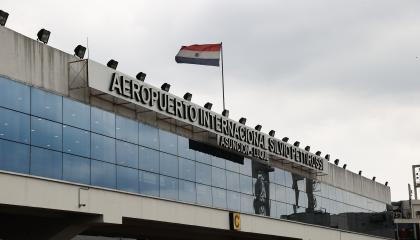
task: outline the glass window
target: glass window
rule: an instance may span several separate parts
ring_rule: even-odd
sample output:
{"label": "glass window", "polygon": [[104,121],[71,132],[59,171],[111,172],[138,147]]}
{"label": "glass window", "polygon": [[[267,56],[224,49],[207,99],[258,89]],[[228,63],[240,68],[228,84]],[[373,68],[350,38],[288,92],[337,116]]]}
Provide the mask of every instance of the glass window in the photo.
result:
{"label": "glass window", "polygon": [[233,172],[239,172],[239,167],[241,164],[228,160],[226,160],[226,169]]}
{"label": "glass window", "polygon": [[119,139],[123,140],[136,144],[138,144],[138,122],[135,121],[127,118],[122,117],[117,115],[116,118],[116,138]]}
{"label": "glass window", "polygon": [[220,168],[225,169],[226,165],[224,164],[226,164],[226,160],[225,159],[213,156],[211,156],[212,162],[212,166],[215,166]]}
{"label": "glass window", "polygon": [[49,178],[60,179],[62,178],[62,153],[50,150],[40,148],[36,147],[31,147],[31,161],[30,172],[32,175],[36,175]]}
{"label": "glass window", "polygon": [[116,140],[116,150],[117,164],[118,164],[134,168],[138,168],[138,152],[139,154],[138,145]]}
{"label": "glass window", "polygon": [[134,192],[138,193],[139,189],[139,175],[138,170],[126,167],[118,166],[117,167],[117,189],[125,191]]}
{"label": "glass window", "polygon": [[195,160],[195,151],[189,148],[189,139],[181,136],[178,136],[178,152],[179,156],[190,159]]}
{"label": "glass window", "polygon": [[195,186],[196,184],[192,182],[181,180],[179,180],[179,200],[186,202],[188,202],[195,203],[196,199],[196,188]]}
{"label": "glass window", "polygon": [[0,169],[10,171],[28,174],[29,172],[29,161],[30,157],[29,150],[29,145],[21,144],[0,139]]}
{"label": "glass window", "polygon": [[289,172],[285,171],[284,174],[285,172],[285,186],[289,188],[292,188],[293,184],[292,174]]}
{"label": "glass window", "polygon": [[115,163],[115,139],[96,134],[92,133],[91,136],[91,156],[92,158],[108,162]]}
{"label": "glass window", "polygon": [[99,161],[93,160],[91,162],[91,184],[95,186],[105,187],[110,188],[115,188],[116,184],[116,165]]}
{"label": "glass window", "polygon": [[209,186],[198,184],[196,184],[197,198],[197,203],[202,205],[211,206],[212,204],[212,198],[211,187]]}
{"label": "glass window", "polygon": [[159,175],[157,174],[152,173],[143,171],[140,171],[139,175],[140,185],[140,193],[147,195],[154,196],[159,196]]}
{"label": "glass window", "polygon": [[143,147],[140,147],[139,154],[139,168],[145,170],[152,172],[158,173],[159,171],[159,153],[158,151]]}
{"label": "glass window", "polygon": [[252,178],[248,176],[242,175],[240,175],[240,189],[242,193],[248,194],[252,195],[253,191],[252,190]]}
{"label": "glass window", "polygon": [[40,117],[54,121],[58,122],[62,122],[62,97],[36,88],[31,88],[31,114]]}
{"label": "glass window", "polygon": [[241,208],[241,212],[248,213],[255,213],[253,206],[254,197],[250,195],[242,194],[241,195],[241,202],[240,200]]}
{"label": "glass window", "polygon": [[296,200],[296,194],[294,190],[290,188],[286,187],[285,189],[286,193],[286,203],[292,204],[296,204],[295,198]]}
{"label": "glass window", "polygon": [[211,157],[211,156],[205,153],[204,153],[197,151],[196,154],[196,161],[210,165],[211,165],[212,162]]}
{"label": "glass window", "polygon": [[176,155],[177,155],[177,135],[174,134],[163,130],[159,129],[160,148],[161,152],[162,151]]}
{"label": "glass window", "polygon": [[244,160],[244,164],[242,165],[241,163],[240,168],[240,173],[244,175],[251,176],[252,176],[252,163],[250,159],[245,158]]}
{"label": "glass window", "polygon": [[195,162],[193,161],[182,158],[179,158],[179,178],[191,181],[195,181]]}
{"label": "glass window", "polygon": [[285,171],[281,169],[275,168],[275,181],[276,183],[284,186],[286,185],[285,180]]}
{"label": "glass window", "polygon": [[211,166],[205,164],[197,163],[196,164],[196,181],[199,183],[210,185],[211,185],[212,174],[211,173]]}
{"label": "glass window", "polygon": [[218,168],[216,167],[212,167],[212,185],[217,187],[226,189],[226,171],[223,169]]}
{"label": "glass window", "polygon": [[62,151],[62,126],[61,124],[50,121],[35,117],[31,117],[31,143],[34,145],[59,151]]}
{"label": "glass window", "polygon": [[90,132],[83,130],[64,125],[63,126],[63,151],[67,153],[73,154],[85,157],[89,157],[90,155]]}
{"label": "glass window", "polygon": [[178,179],[161,175],[160,178],[160,197],[177,200],[178,198]]}
{"label": "glass window", "polygon": [[239,174],[234,172],[226,171],[226,175],[227,187],[228,190],[231,190],[239,192],[240,190],[239,178]]}
{"label": "glass window", "polygon": [[226,209],[227,208],[226,191],[226,190],[213,187],[212,188],[212,193],[213,203],[213,207]]}
{"label": "glass window", "polygon": [[0,107],[0,138],[6,139],[10,140],[29,144],[30,140],[30,119],[28,115],[14,111],[5,109]]}
{"label": "glass window", "polygon": [[115,114],[93,107],[91,109],[91,130],[94,132],[102,134],[107,136],[114,137],[115,137]]}
{"label": "glass window", "polygon": [[280,185],[276,185],[276,195],[275,200],[278,201],[285,202],[283,203],[287,202],[286,189],[285,187]]}
{"label": "glass window", "polygon": [[160,153],[160,172],[161,174],[173,177],[178,177],[178,159],[176,156],[168,154],[162,153]]}
{"label": "glass window", "polygon": [[1,106],[29,114],[30,112],[30,87],[11,80],[6,79],[0,77],[0,106]]}
{"label": "glass window", "polygon": [[147,124],[139,123],[139,144],[143,146],[149,147],[155,149],[159,149],[159,140],[158,129],[148,125]]}
{"label": "glass window", "polygon": [[67,98],[63,98],[63,123],[69,125],[87,130],[90,130],[90,106]]}
{"label": "glass window", "polygon": [[269,183],[269,199],[274,200],[276,200],[276,184],[273,183]]}
{"label": "glass window", "polygon": [[227,191],[227,208],[230,210],[236,211],[240,211],[240,193],[229,191]]}
{"label": "glass window", "polygon": [[285,218],[285,217],[287,214],[287,205],[289,205],[281,202],[278,202],[277,206],[276,213],[277,218]]}
{"label": "glass window", "polygon": [[90,184],[90,159],[76,156],[67,154],[63,154],[63,180],[85,184]]}

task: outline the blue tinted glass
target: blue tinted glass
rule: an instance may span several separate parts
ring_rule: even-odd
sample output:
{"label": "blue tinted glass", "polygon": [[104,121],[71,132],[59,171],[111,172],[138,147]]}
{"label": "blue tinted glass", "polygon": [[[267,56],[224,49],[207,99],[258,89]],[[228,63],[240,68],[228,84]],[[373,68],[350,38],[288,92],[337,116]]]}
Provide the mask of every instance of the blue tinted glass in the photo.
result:
{"label": "blue tinted glass", "polygon": [[187,202],[195,203],[196,199],[196,184],[192,182],[181,180],[179,180],[179,200]]}
{"label": "blue tinted glass", "polygon": [[227,207],[229,210],[240,211],[240,193],[229,191],[227,191]]}
{"label": "blue tinted glass", "polygon": [[90,184],[90,159],[76,156],[67,154],[63,154],[63,180],[80,183],[85,184]]}
{"label": "blue tinted glass", "polygon": [[24,143],[29,143],[30,139],[30,119],[28,115],[14,111],[5,109],[0,107],[0,138],[11,140]]}
{"label": "blue tinted glass", "polygon": [[126,166],[134,168],[138,168],[138,145],[136,145],[129,143],[117,140],[117,146],[116,144],[117,154],[116,152],[117,158],[117,164]]}
{"label": "blue tinted glass", "polygon": [[227,189],[239,192],[240,191],[239,182],[239,174],[234,172],[226,171],[226,175]]}
{"label": "blue tinted glass", "polygon": [[226,161],[226,169],[233,172],[239,172],[239,168],[240,164],[238,163],[227,160]]}
{"label": "blue tinted glass", "polygon": [[251,176],[252,176],[252,163],[250,159],[245,158],[244,160],[244,164],[242,165],[241,163],[240,168],[240,173],[244,175]]}
{"label": "blue tinted glass", "polygon": [[251,195],[252,193],[252,178],[248,176],[242,175],[240,175],[240,189],[242,193],[249,194]]}
{"label": "blue tinted glass", "polygon": [[160,178],[160,197],[177,200],[178,198],[178,179],[161,175]]}
{"label": "blue tinted glass", "polygon": [[61,124],[50,121],[35,117],[31,117],[31,141],[32,145],[34,145],[59,151],[63,150],[62,149],[62,126]]}
{"label": "blue tinted glass", "polygon": [[211,185],[212,174],[211,173],[211,166],[205,164],[197,163],[196,164],[196,181],[199,183],[210,185]]}
{"label": "blue tinted glass", "polygon": [[159,140],[158,129],[148,125],[147,124],[139,123],[139,143],[140,145],[156,149],[159,149]]}
{"label": "blue tinted glass", "polygon": [[50,150],[35,147],[31,147],[31,161],[30,172],[32,175],[36,175],[49,178],[62,179],[62,153]]}
{"label": "blue tinted glass", "polygon": [[205,163],[211,165],[212,162],[211,157],[211,156],[205,153],[204,153],[197,151],[196,154],[196,161],[203,163]]}
{"label": "blue tinted glass", "polygon": [[179,158],[179,178],[191,181],[195,181],[195,162],[193,161],[182,158]]}
{"label": "blue tinted glass", "polygon": [[46,92],[36,88],[31,88],[31,114],[40,117],[58,122],[62,122],[62,97],[48,92]]}
{"label": "blue tinted glass", "polygon": [[139,168],[145,170],[157,173],[159,172],[159,153],[158,151],[143,147],[140,147],[139,154]]}
{"label": "blue tinted glass", "polygon": [[212,159],[212,166],[215,166],[220,168],[225,169],[226,160],[225,159],[213,156],[211,157]]}
{"label": "blue tinted glass", "polygon": [[110,188],[115,188],[116,184],[116,165],[99,161],[92,160],[91,163],[91,184],[95,186],[98,186]]}
{"label": "blue tinted glass", "polygon": [[212,191],[213,207],[220,208],[227,208],[226,194],[226,190],[213,187],[212,186]]}
{"label": "blue tinted glass", "polygon": [[138,122],[135,121],[127,118],[122,117],[117,115],[116,118],[116,138],[119,139],[123,140],[136,144],[138,144]]}
{"label": "blue tinted glass", "polygon": [[178,136],[178,152],[179,156],[190,159],[195,160],[195,151],[189,148],[189,139],[181,136]]}
{"label": "blue tinted glass", "polygon": [[250,195],[242,194],[241,195],[241,202],[240,200],[241,206],[241,212],[248,213],[255,213],[253,206],[254,197]]}
{"label": "blue tinted glass", "polygon": [[83,130],[64,125],[63,128],[63,152],[77,155],[85,157],[89,157],[90,155],[90,132]]}
{"label": "blue tinted glass", "polygon": [[139,174],[138,170],[126,167],[118,166],[117,167],[117,189],[132,192],[138,192],[139,190]]}
{"label": "blue tinted glass", "polygon": [[160,148],[161,152],[162,151],[176,155],[177,155],[177,135],[174,134],[163,130],[159,129]]}
{"label": "blue tinted glass", "polygon": [[1,106],[26,113],[30,114],[30,87],[10,80],[5,79],[0,77],[0,106]]}
{"label": "blue tinted glass", "polygon": [[90,130],[90,106],[86,105],[82,103],[65,98],[63,98],[63,123],[66,124],[87,130]]}
{"label": "blue tinted glass", "polygon": [[212,204],[212,196],[211,187],[209,186],[198,184],[196,184],[197,198],[197,203],[202,205],[211,206]]}
{"label": "blue tinted glass", "polygon": [[154,196],[159,196],[159,175],[157,174],[147,172],[143,171],[140,171],[139,175],[140,185],[140,191],[142,194]]}
{"label": "blue tinted glass", "polygon": [[216,167],[212,167],[212,185],[221,188],[226,188],[226,171],[223,169],[218,168]]}
{"label": "blue tinted glass", "polygon": [[112,137],[115,137],[115,114],[96,108],[92,107],[91,110],[91,131]]}
{"label": "blue tinted glass", "polygon": [[115,163],[115,139],[92,133],[91,136],[91,156],[92,158],[108,162]]}
{"label": "blue tinted glass", "polygon": [[30,157],[29,152],[29,147],[28,145],[16,143],[0,139],[0,169],[10,171],[28,174],[29,172],[29,161]]}
{"label": "blue tinted glass", "polygon": [[162,153],[160,155],[160,172],[161,174],[173,177],[178,177],[178,159],[176,156],[168,154]]}
{"label": "blue tinted glass", "polygon": [[274,175],[274,181],[278,184],[286,186],[285,185],[285,171],[277,168],[275,168]]}

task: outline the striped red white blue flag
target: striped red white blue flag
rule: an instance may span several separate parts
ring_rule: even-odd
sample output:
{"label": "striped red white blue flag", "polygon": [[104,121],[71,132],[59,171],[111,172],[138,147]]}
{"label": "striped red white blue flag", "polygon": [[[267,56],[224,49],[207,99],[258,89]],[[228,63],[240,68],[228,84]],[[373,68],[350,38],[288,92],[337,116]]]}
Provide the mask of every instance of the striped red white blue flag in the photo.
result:
{"label": "striped red white blue flag", "polygon": [[220,55],[222,44],[218,43],[219,44],[204,44],[198,45],[198,44],[187,46],[182,46],[175,58],[175,61],[178,63],[197,64],[199,65],[220,66]]}

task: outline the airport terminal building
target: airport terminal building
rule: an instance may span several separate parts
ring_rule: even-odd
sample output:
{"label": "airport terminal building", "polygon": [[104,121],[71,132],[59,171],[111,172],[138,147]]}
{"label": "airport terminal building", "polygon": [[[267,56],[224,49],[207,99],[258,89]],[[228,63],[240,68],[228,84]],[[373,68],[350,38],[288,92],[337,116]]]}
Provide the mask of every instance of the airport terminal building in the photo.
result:
{"label": "airport terminal building", "polygon": [[204,106],[192,103],[190,99],[173,95],[164,87],[156,87],[89,59],[82,59],[0,26],[0,189],[0,239],[151,239],[388,239],[394,237],[392,213],[387,212],[387,205],[391,203],[389,187],[338,166],[322,156],[300,146],[275,137],[274,132],[264,133],[260,127],[250,127],[241,122],[229,118],[228,110],[220,114],[211,110],[211,103]]}

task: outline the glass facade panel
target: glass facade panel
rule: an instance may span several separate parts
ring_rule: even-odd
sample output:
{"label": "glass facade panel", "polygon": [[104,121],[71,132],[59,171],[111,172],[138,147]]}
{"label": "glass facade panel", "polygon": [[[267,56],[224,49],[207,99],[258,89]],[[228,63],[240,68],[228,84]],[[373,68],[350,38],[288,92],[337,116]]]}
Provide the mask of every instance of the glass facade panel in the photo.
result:
{"label": "glass facade panel", "polygon": [[64,98],[63,99],[63,122],[64,124],[72,126],[86,130],[90,130],[90,106],[84,104],[70,99]]}
{"label": "glass facade panel", "polygon": [[31,88],[31,114],[36,116],[57,122],[62,122],[62,97],[53,94],[48,92],[46,92],[36,88]]}
{"label": "glass facade panel", "polygon": [[197,203],[201,205],[210,206],[212,205],[212,190],[210,186],[200,184],[196,184],[197,198]]}
{"label": "glass facade panel", "polygon": [[109,188],[114,188],[115,190],[116,184],[116,165],[100,161],[92,160],[91,163],[91,181],[92,185],[94,185]]}
{"label": "glass facade panel", "polygon": [[212,193],[213,203],[213,207],[225,209],[227,208],[226,191],[226,190],[214,187],[212,187]]}
{"label": "glass facade panel", "polygon": [[196,201],[196,184],[193,182],[181,180],[179,180],[179,200],[186,202],[195,203]]}
{"label": "glass facade panel", "polygon": [[253,196],[244,194],[241,194],[241,198],[240,203],[241,207],[241,211],[245,213],[255,213],[253,207],[253,203],[254,199]]}
{"label": "glass facade panel", "polygon": [[226,171],[223,169],[218,168],[216,167],[212,167],[212,186],[213,186],[226,189]]}
{"label": "glass facade panel", "polygon": [[134,168],[138,168],[138,161],[139,157],[138,156],[139,152],[138,145],[133,144],[117,140],[116,143],[116,150],[117,164]]}
{"label": "glass facade panel", "polygon": [[157,174],[152,173],[144,171],[140,171],[139,175],[140,185],[140,193],[147,195],[154,196],[159,196],[159,175]]}
{"label": "glass facade panel", "polygon": [[241,163],[240,168],[240,173],[244,175],[251,176],[252,176],[252,163],[250,159],[245,158],[244,160],[244,164],[242,165]]}
{"label": "glass facade panel", "polygon": [[240,211],[240,193],[237,192],[227,191],[227,208],[230,210],[236,211]]}
{"label": "glass facade panel", "polygon": [[187,159],[181,158],[179,158],[179,178],[186,180],[193,181],[195,181],[195,170],[196,172],[195,162]]}
{"label": "glass facade panel", "polygon": [[8,80],[0,77],[0,106],[4,107],[29,114],[30,112],[30,87],[20,83],[13,81]]}
{"label": "glass facade panel", "polygon": [[117,189],[125,191],[134,192],[139,192],[139,171],[135,169],[129,168],[127,167],[117,166]]}
{"label": "glass facade panel", "polygon": [[212,161],[212,166],[215,166],[220,168],[225,169],[226,165],[226,160],[218,157],[213,156],[211,157]]}
{"label": "glass facade panel", "polygon": [[68,154],[63,154],[63,180],[79,183],[86,184],[90,184],[90,159],[76,156]]}
{"label": "glass facade panel", "polygon": [[0,108],[0,138],[19,142],[29,144],[30,140],[30,118],[28,115],[11,110]]}
{"label": "glass facade panel", "polygon": [[159,129],[160,148],[161,151],[172,154],[177,155],[177,135],[174,134],[166,131],[162,130]]}
{"label": "glass facade panel", "polygon": [[139,168],[148,171],[158,173],[159,171],[159,152],[155,150],[143,147],[139,147]]}
{"label": "glass facade panel", "polygon": [[226,171],[226,175],[227,189],[230,190],[238,192],[240,192],[239,175],[238,173],[230,172],[231,171]]}
{"label": "glass facade panel", "polygon": [[66,153],[78,155],[84,157],[89,157],[90,155],[90,132],[76,128],[64,125],[63,126],[63,152],[67,152]]}
{"label": "glass facade panel", "polygon": [[226,170],[228,170],[234,172],[239,172],[239,169],[241,164],[235,162],[229,161],[231,160],[226,160]]}
{"label": "glass facade panel", "polygon": [[159,138],[158,129],[148,125],[147,124],[139,123],[139,143],[140,145],[155,149],[159,149]]}
{"label": "glass facade panel", "polygon": [[197,163],[196,164],[196,181],[199,183],[210,185],[212,180],[211,166],[205,164]]}
{"label": "glass facade panel", "polygon": [[94,159],[100,160],[112,163],[115,163],[115,159],[116,155],[115,150],[115,139],[96,134],[92,133],[91,136],[91,157]]}
{"label": "glass facade panel", "polygon": [[106,111],[93,107],[91,109],[91,130],[94,132],[111,137],[115,137],[115,114]]}
{"label": "glass facade panel", "polygon": [[240,191],[243,193],[252,195],[253,192],[252,187],[252,178],[248,176],[242,175],[240,175]]}
{"label": "glass facade panel", "polygon": [[62,151],[62,125],[54,122],[36,117],[31,117],[31,141],[32,145],[55,150],[58,151]]}
{"label": "glass facade panel", "polygon": [[0,169],[3,170],[10,171],[27,174],[29,173],[30,161],[30,149],[28,145],[12,142],[5,140],[0,140]]}
{"label": "glass facade panel", "polygon": [[189,139],[184,137],[178,136],[178,153],[181,157],[193,160],[195,160],[195,151],[189,148]]}
{"label": "glass facade panel", "polygon": [[160,173],[164,175],[174,177],[178,177],[178,159],[176,156],[169,154],[164,153],[160,153]]}
{"label": "glass facade panel", "polygon": [[178,199],[178,179],[161,175],[160,178],[160,197],[176,200]]}
{"label": "glass facade panel", "polygon": [[30,173],[34,175],[50,178],[58,179],[62,179],[62,153],[54,151],[36,147],[31,147],[31,156]]}
{"label": "glass facade panel", "polygon": [[210,155],[197,151],[196,154],[196,161],[210,165],[211,165],[212,161]]}
{"label": "glass facade panel", "polygon": [[117,115],[116,118],[116,138],[119,139],[136,144],[138,144],[138,124],[136,121],[126,118]]}

